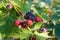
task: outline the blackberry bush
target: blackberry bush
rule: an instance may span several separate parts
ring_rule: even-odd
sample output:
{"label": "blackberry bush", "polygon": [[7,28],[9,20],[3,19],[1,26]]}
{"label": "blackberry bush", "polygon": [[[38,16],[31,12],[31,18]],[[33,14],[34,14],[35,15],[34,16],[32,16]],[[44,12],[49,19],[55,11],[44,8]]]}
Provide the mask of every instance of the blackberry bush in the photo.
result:
{"label": "blackberry bush", "polygon": [[[60,26],[59,28],[60,24],[60,6],[59,8],[60,5],[59,4],[60,2],[59,2],[55,0],[54,2],[50,0],[0,0],[0,40],[43,40],[48,39],[49,36],[52,36],[52,33],[55,37],[60,36],[59,32],[60,32],[59,30]],[[48,36],[48,32],[50,34],[50,31],[52,31],[51,35],[49,35]],[[54,4],[55,1],[55,6]],[[43,25],[45,26],[42,26]],[[41,28],[42,27],[44,28]],[[53,30],[50,30],[51,29]]]}

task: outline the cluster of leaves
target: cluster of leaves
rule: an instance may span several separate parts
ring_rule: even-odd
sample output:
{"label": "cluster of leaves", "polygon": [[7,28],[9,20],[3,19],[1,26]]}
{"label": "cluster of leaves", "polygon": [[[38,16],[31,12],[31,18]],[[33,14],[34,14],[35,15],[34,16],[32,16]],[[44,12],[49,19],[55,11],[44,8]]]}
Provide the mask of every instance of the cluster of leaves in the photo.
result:
{"label": "cluster of leaves", "polygon": [[[36,3],[33,0],[2,0],[0,1],[0,34],[1,34],[1,36],[3,39],[4,37],[14,37],[14,38],[20,38],[21,40],[26,39],[26,40],[29,40],[29,38],[31,36],[32,33],[31,32],[30,30],[27,29],[22,29],[21,30],[18,27],[14,27],[13,22],[15,19],[21,19],[21,20],[24,20],[24,18],[23,18],[26,12],[29,12],[31,8],[31,7],[33,8],[35,15],[41,17],[43,19],[43,22],[36,23],[31,26],[34,27],[35,30],[39,29],[42,24],[45,24],[45,25],[47,28],[55,28],[55,25],[57,27],[57,26],[60,26],[60,25],[56,25],[59,24],[60,21],[60,10],[59,9],[60,7],[59,6],[51,6],[51,2],[47,0],[44,1],[44,0],[42,1],[42,0],[38,0],[38,2]],[[37,38],[37,40],[40,40],[40,35],[38,35],[39,33],[34,32],[34,35],[36,35]],[[10,3],[12,7],[11,9],[8,8],[6,8],[6,5],[7,3]],[[45,8],[48,4],[49,8]],[[50,16],[47,15],[48,14],[48,12],[50,13]],[[32,7],[32,5],[36,5],[34,7]],[[45,22],[43,23],[43,22]],[[48,1],[48,2],[47,2]],[[49,11],[50,11],[50,12]]]}

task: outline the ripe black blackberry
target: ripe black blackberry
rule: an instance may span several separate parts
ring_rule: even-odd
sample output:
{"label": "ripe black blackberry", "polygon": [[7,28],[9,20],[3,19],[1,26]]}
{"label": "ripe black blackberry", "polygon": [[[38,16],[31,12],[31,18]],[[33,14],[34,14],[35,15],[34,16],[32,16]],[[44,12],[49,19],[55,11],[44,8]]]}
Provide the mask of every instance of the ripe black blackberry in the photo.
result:
{"label": "ripe black blackberry", "polygon": [[28,11],[24,17],[26,19],[28,19],[34,21],[36,16],[30,11],[29,13]]}

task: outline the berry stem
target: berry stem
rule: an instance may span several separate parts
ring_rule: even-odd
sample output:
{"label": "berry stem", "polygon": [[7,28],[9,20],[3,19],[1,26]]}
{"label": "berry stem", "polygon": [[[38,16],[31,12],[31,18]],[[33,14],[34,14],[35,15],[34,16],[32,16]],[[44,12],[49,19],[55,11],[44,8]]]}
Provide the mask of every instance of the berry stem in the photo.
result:
{"label": "berry stem", "polygon": [[33,36],[33,34],[32,30],[28,27],[27,26],[28,31],[29,29],[32,34]]}

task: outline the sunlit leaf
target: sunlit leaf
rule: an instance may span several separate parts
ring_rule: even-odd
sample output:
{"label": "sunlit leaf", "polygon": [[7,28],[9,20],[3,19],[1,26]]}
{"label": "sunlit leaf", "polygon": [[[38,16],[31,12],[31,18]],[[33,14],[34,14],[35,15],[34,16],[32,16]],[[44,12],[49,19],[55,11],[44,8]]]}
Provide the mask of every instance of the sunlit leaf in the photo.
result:
{"label": "sunlit leaf", "polygon": [[34,33],[36,36],[37,40],[44,40],[48,38],[50,36],[46,35],[49,33],[48,32],[44,33],[38,33],[36,30]]}
{"label": "sunlit leaf", "polygon": [[39,29],[42,24],[42,22],[38,22],[40,23],[36,23],[34,27],[34,29]]}

